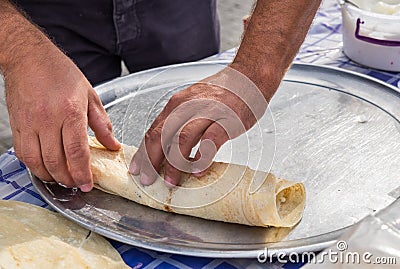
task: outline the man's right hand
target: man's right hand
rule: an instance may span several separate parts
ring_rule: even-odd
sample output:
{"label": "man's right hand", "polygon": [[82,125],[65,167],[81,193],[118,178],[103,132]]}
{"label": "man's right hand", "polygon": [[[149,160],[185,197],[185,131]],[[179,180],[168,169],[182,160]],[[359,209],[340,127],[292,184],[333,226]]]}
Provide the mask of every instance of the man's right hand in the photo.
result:
{"label": "man's right hand", "polygon": [[[90,170],[90,162],[87,135],[87,125],[91,127],[97,138],[103,145],[112,150],[118,150],[120,145],[113,136],[111,123],[95,91],[76,65],[36,28],[20,15],[11,13],[12,17],[0,17],[0,21],[9,18],[3,25],[7,26],[14,21],[14,29],[21,32],[15,38],[23,39],[23,42],[6,43],[2,42],[0,47],[5,49],[0,52],[1,66],[5,80],[6,90],[6,100],[9,112],[14,146],[17,157],[29,167],[34,174],[43,180],[50,181],[54,179],[60,184],[70,187],[79,187],[83,191],[90,191],[93,185],[92,176]],[[0,40],[8,32],[0,30]],[[2,40],[10,41],[10,35]]]}

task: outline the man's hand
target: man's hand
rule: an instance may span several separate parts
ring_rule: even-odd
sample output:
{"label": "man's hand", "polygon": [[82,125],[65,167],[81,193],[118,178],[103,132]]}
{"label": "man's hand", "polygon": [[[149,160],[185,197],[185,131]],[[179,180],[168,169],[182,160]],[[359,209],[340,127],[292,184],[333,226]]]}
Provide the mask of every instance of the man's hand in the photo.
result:
{"label": "man's hand", "polygon": [[[91,127],[99,141],[109,149],[116,150],[120,148],[120,144],[114,138],[110,121],[95,91],[74,63],[35,27],[24,18],[10,5],[3,3],[0,19],[4,28],[0,31],[1,43],[0,62],[5,80],[6,90],[6,100],[9,112],[14,146],[17,157],[29,167],[34,174],[43,180],[50,181],[54,179],[60,184],[70,187],[78,187],[83,191],[90,191],[93,185],[90,167],[89,150],[87,136],[87,125]],[[7,32],[8,26],[13,26],[12,31]]]}
{"label": "man's hand", "polygon": [[[216,82],[211,85],[197,84],[173,96],[146,134],[144,139],[130,166],[130,172],[135,175],[140,174],[141,183],[147,185],[153,182],[164,163],[165,181],[173,185],[178,184],[181,172],[191,172],[198,176],[204,173],[212,158],[222,144],[250,128],[266,109],[266,104],[273,96],[305,37],[308,29],[320,4],[321,0],[258,0],[245,32],[241,45],[233,62],[230,66],[239,73],[239,80],[235,73],[225,70],[204,82]],[[200,147],[192,163],[188,162],[192,147],[196,145],[201,140]],[[246,82],[247,78],[252,82],[255,87]]]}
{"label": "man's hand", "polygon": [[[211,163],[218,150],[225,142],[238,136],[252,127],[265,111],[267,104],[263,95],[249,79],[234,69],[228,67],[218,73],[172,96],[168,103],[147,132],[143,141],[130,166],[130,172],[135,175],[140,175],[141,184],[148,185],[153,183],[163,166],[165,180],[168,185],[178,185],[181,172],[193,173],[196,177],[203,175]],[[192,149],[200,141],[199,148],[193,159],[189,159]]]}
{"label": "man's hand", "polygon": [[107,147],[114,150],[119,149],[119,145],[113,137],[111,124],[98,96],[78,68],[62,53],[56,47],[46,50],[46,54],[41,54],[38,50],[32,59],[27,58],[27,63],[16,66],[5,74],[6,88],[6,99],[10,117],[10,123],[13,135],[14,147],[17,157],[29,167],[34,174],[43,180],[50,181],[55,178],[58,183],[71,187],[80,187],[82,191],[89,191],[93,186],[89,160],[89,150],[87,138],[87,124],[91,127],[99,141]]}

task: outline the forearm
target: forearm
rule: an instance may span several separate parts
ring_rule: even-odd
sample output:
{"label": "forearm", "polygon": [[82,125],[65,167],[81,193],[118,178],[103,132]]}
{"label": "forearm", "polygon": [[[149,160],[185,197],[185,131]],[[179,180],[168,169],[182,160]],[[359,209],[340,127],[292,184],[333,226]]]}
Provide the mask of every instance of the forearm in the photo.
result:
{"label": "forearm", "polygon": [[277,88],[286,71],[289,67],[304,39],[320,4],[322,0],[258,0],[244,35],[242,42],[231,67],[241,72],[251,79],[258,87],[262,92],[268,102]]}
{"label": "forearm", "polygon": [[0,26],[1,24],[0,33],[0,70],[4,73],[16,66],[26,59],[27,56],[31,55],[41,47],[45,49],[48,45],[52,45],[52,42],[34,25],[27,19],[7,0],[0,0]]}

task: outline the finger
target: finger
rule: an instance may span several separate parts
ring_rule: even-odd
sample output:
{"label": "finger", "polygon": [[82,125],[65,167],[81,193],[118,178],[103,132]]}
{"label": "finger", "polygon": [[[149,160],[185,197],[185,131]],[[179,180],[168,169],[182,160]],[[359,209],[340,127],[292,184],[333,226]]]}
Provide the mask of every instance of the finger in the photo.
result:
{"label": "finger", "polygon": [[47,181],[53,181],[53,179],[45,168],[42,158],[40,143],[39,137],[36,133],[32,132],[21,131],[20,142],[21,161],[30,169],[32,173],[42,180]]}
{"label": "finger", "polygon": [[[186,123],[190,121],[192,117],[196,115],[199,110],[204,107],[204,101],[199,101],[193,100],[189,101],[185,101],[185,97],[179,93],[173,96],[172,96],[166,106],[146,133],[144,140],[138,152],[134,157],[130,165],[130,170],[134,175],[140,173],[142,184],[150,178],[151,179],[147,182],[151,184],[154,181],[161,164],[164,160],[164,156],[168,150],[174,136]],[[152,163],[152,167],[148,165]],[[144,173],[147,177],[143,176]]]}
{"label": "finger", "polygon": [[[130,173],[134,175],[140,175],[140,182],[144,185],[151,185],[156,179],[159,173],[161,165],[164,160],[165,153],[167,150],[168,144],[163,144],[163,140],[170,141],[173,135],[179,128],[179,123],[183,124],[184,119],[175,114],[170,114],[168,118],[170,124],[165,125],[164,116],[171,111],[168,104],[167,105],[160,114],[146,133],[144,138],[137,152],[132,159],[129,168]],[[157,122],[161,124],[156,125]]]}
{"label": "finger", "polygon": [[[74,187],[75,185],[70,173],[64,151],[62,141],[61,135],[58,130],[46,130],[39,133],[39,138],[42,157],[43,162],[46,169],[51,176],[55,181],[59,183],[63,186],[70,187]],[[58,135],[51,135],[53,134],[60,134]]]}
{"label": "finger", "polygon": [[140,173],[140,166],[141,162],[140,159],[140,155],[144,153],[139,152],[142,150],[142,146],[139,147],[139,148],[132,158],[128,169],[129,173],[130,173],[135,176],[139,175]]}
{"label": "finger", "polygon": [[192,167],[192,163],[188,160],[193,147],[197,144],[204,132],[212,123],[212,121],[207,119],[198,119],[188,123],[179,133],[174,136],[170,149],[167,156],[167,161],[164,168],[165,176],[165,182],[170,185],[178,185],[181,177],[181,172],[191,173]]}
{"label": "finger", "polygon": [[139,166],[141,162],[139,156],[141,155],[140,151],[142,147],[140,146],[136,152],[133,156],[130,162],[129,168],[128,169],[129,173],[135,176],[139,175],[140,171],[140,166]]}
{"label": "finger", "polygon": [[62,129],[62,134],[64,149],[69,166],[69,170],[75,185],[79,187],[83,192],[87,192],[91,190],[93,186],[93,181],[90,169],[90,156],[86,128],[87,124],[86,117],[77,111],[69,115],[64,122]]}
{"label": "finger", "polygon": [[138,151],[134,156],[132,160],[130,165],[129,170],[132,174],[136,175],[141,174],[140,181],[143,185],[151,185],[156,179],[162,162],[164,158],[164,155],[161,144],[161,132],[159,127],[153,129],[146,132],[145,137]]}
{"label": "finger", "polygon": [[216,122],[209,126],[200,139],[200,145],[198,150],[195,155],[193,165],[193,176],[200,177],[207,173],[207,168],[211,165],[214,158],[216,154],[222,145],[227,141],[231,139],[224,128]]}
{"label": "finger", "polygon": [[111,150],[118,150],[121,148],[121,144],[117,140],[114,135],[112,129],[112,125],[110,120],[106,112],[103,107],[99,98],[96,93],[92,93],[89,98],[88,105],[88,123],[90,127],[93,131],[98,141],[107,148]]}
{"label": "finger", "polygon": [[140,166],[140,183],[146,186],[153,184],[157,178],[159,174],[158,175],[158,170],[156,170],[149,159],[145,157],[145,158],[142,159]]}

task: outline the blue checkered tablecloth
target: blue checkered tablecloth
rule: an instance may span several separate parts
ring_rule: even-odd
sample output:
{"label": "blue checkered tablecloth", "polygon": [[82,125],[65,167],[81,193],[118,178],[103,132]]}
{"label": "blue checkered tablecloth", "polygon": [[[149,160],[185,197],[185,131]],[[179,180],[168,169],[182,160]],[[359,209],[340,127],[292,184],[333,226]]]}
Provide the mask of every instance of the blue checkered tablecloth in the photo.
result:
{"label": "blue checkered tablecloth", "polygon": [[[301,48],[295,60],[296,62],[320,64],[338,67],[369,75],[400,88],[400,73],[386,72],[363,67],[349,60],[342,52],[341,19],[340,8],[335,0],[325,0],[317,15],[304,43]],[[148,250],[127,245],[112,241],[112,243],[122,256],[125,262],[133,268],[218,268],[222,269],[226,268],[299,268],[303,264],[284,264],[274,263],[262,264],[258,263],[256,259],[218,259],[194,257],[163,253]],[[24,164],[17,159],[11,148],[8,152],[0,156],[0,195],[2,199],[9,200],[17,200],[37,205],[42,207],[49,208],[48,204],[43,200],[33,187],[30,181]],[[236,49],[232,49],[212,57],[212,59],[227,60],[232,60],[235,54]]]}

